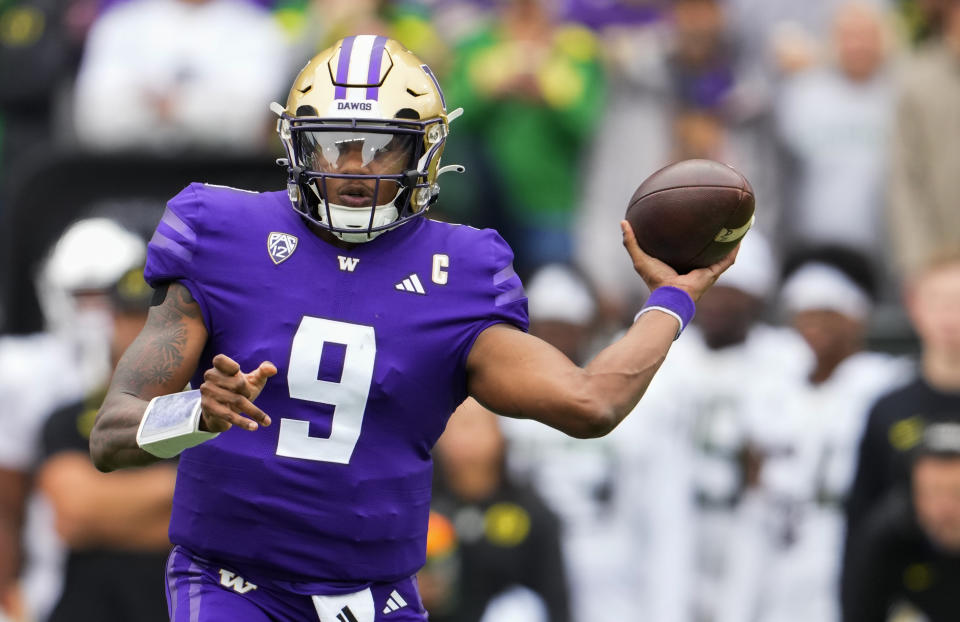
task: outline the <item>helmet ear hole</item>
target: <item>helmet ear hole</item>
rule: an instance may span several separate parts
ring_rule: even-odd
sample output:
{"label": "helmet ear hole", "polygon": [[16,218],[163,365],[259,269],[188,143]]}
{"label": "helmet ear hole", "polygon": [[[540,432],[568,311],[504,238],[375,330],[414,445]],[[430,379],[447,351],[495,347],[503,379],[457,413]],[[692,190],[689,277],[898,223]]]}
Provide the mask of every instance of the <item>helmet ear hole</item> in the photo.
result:
{"label": "helmet ear hole", "polygon": [[397,111],[393,118],[403,119],[420,120],[420,115],[416,110],[409,108],[404,108]]}
{"label": "helmet ear hole", "polygon": [[319,116],[318,112],[314,106],[310,105],[299,105],[296,111],[296,116],[302,116],[315,117]]}

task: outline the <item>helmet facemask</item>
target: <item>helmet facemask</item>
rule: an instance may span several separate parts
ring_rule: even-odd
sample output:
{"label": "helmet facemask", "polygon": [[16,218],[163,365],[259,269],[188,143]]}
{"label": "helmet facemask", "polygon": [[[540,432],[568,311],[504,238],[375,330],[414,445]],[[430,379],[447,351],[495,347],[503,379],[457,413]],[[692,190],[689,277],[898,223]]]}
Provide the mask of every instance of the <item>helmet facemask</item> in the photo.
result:
{"label": "helmet facemask", "polygon": [[[445,126],[441,119],[422,121],[410,119],[345,120],[305,116],[292,117],[282,113],[280,133],[290,157],[288,191],[295,208],[313,223],[347,242],[365,242],[424,213],[435,200],[438,189],[435,183],[430,183],[426,166],[442,148],[446,137]],[[428,148],[428,135],[438,140]]]}
{"label": "helmet facemask", "polygon": [[427,66],[397,41],[374,35],[355,35],[341,40],[312,59],[297,76],[284,107],[276,103],[270,107],[279,115],[278,131],[288,157],[280,162],[288,168],[288,194],[295,209],[317,226],[348,242],[366,242],[425,213],[439,193],[437,178],[446,171],[463,171],[463,166],[440,167],[440,161],[450,122],[463,111],[458,109],[449,113],[438,81]]}

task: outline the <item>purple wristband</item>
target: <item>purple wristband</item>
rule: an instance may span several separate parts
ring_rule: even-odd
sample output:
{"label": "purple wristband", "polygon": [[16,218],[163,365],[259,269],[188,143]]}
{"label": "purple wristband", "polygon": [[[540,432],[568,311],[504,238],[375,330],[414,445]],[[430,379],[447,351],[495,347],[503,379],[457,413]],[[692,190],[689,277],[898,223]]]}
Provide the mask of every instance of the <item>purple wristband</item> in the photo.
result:
{"label": "purple wristband", "polygon": [[647,311],[656,310],[669,314],[679,321],[679,327],[675,339],[679,337],[683,330],[691,321],[695,313],[695,303],[688,293],[679,288],[671,286],[663,286],[654,290],[649,297],[640,312],[635,316],[634,321]]}

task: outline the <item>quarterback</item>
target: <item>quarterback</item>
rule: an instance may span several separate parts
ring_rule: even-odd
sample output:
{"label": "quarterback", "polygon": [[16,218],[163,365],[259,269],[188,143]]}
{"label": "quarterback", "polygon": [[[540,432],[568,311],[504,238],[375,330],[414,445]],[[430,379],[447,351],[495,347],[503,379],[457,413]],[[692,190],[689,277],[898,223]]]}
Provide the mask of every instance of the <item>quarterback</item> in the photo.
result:
{"label": "quarterback", "polygon": [[257,193],[193,183],[170,201],[149,245],[145,277],[157,289],[146,326],[119,363],[89,442],[93,459],[104,472],[180,455],[170,535],[174,548],[167,565],[168,606],[172,620],[318,620],[328,622],[425,621],[414,575],[424,562],[431,487],[431,450],[452,412],[468,395],[502,415],[535,419],[577,438],[608,434],[636,404],[680,331],[693,315],[695,301],[733,261],[735,252],[714,266],[682,275],[641,251],[628,227],[620,226],[634,267],[654,293],[628,332],[583,369],[527,332],[526,297],[512,266],[513,253],[496,232],[432,221],[423,215],[438,196],[440,174],[463,167],[439,165],[450,123],[461,111],[449,111],[432,71],[396,41],[369,34],[344,38],[310,61],[295,80],[285,107],[275,104],[288,181],[286,191]]}

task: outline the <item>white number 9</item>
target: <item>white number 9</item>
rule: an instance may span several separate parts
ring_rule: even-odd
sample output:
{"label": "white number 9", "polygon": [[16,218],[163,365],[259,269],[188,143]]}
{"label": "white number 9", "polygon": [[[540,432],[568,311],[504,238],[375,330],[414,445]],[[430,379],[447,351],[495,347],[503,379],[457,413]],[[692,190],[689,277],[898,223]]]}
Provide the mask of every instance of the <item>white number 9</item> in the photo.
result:
{"label": "white number 9", "polygon": [[[348,464],[360,435],[364,413],[372,381],[376,351],[375,331],[373,327],[304,316],[293,339],[288,376],[289,397],[334,405],[330,437],[325,439],[309,435],[309,421],[281,417],[277,455],[295,458]],[[346,345],[341,379],[338,383],[318,379],[323,346],[327,342]]]}

